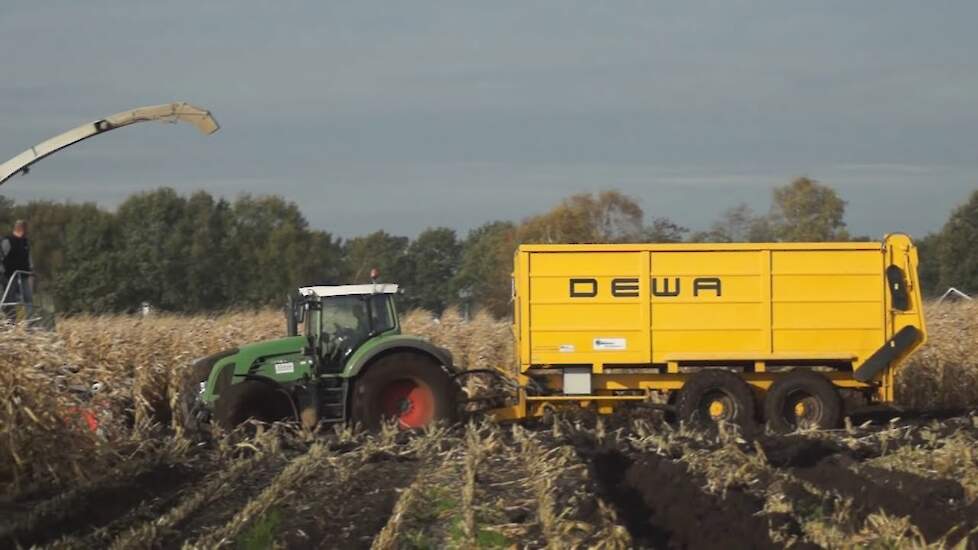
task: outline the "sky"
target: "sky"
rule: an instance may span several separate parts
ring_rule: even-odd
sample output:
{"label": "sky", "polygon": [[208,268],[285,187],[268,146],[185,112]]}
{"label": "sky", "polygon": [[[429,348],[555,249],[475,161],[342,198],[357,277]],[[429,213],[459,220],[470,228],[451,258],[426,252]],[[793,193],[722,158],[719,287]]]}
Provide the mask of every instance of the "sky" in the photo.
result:
{"label": "sky", "polygon": [[0,9],[0,161],[74,126],[134,107],[184,100],[211,110],[223,128],[207,138],[188,125],[141,124],[103,134],[39,162],[28,176],[7,181],[0,193],[19,202],[34,199],[93,201],[111,209],[132,193],[167,185],[186,195],[200,189],[231,199],[244,193],[280,195],[298,204],[312,226],[346,238],[380,229],[410,237],[430,226],[449,226],[462,232],[494,219],[518,220],[544,211],[572,193],[617,189],[636,198],[648,217],[664,216],[693,229],[705,229],[727,208],[744,201],[758,212],[768,212],[772,188],[804,175],[834,187],[846,202],[849,231],[876,237],[899,230],[917,236],[940,229],[950,211],[978,188],[978,32],[978,2],[589,2],[585,1],[403,2],[251,1],[159,2],[3,0]]}

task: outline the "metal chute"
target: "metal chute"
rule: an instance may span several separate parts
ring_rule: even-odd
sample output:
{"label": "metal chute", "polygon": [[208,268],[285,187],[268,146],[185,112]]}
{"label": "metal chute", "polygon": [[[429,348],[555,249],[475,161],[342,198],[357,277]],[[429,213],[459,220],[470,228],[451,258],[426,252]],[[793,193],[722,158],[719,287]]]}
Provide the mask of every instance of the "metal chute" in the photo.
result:
{"label": "metal chute", "polygon": [[118,113],[78,127],[51,138],[25,151],[0,165],[0,185],[18,173],[26,173],[31,165],[43,158],[78,142],[105,132],[140,122],[156,121],[173,123],[186,122],[191,124],[204,134],[209,135],[219,130],[219,125],[209,111],[184,102],[175,102],[167,104],[142,107]]}

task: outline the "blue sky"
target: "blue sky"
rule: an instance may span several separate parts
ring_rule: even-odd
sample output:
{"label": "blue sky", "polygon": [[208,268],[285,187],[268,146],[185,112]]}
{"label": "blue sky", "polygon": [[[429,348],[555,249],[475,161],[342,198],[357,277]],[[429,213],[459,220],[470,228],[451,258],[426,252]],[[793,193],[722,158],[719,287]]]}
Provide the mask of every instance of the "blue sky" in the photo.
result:
{"label": "blue sky", "polygon": [[666,216],[695,229],[705,228],[722,210],[743,200],[762,213],[769,208],[770,189],[803,174],[834,186],[848,203],[847,218],[851,232],[876,236],[892,230],[919,235],[940,228],[952,208],[978,187],[976,140],[978,129],[978,4],[891,2],[705,2],[658,5],[648,2],[275,2],[35,2],[7,0],[0,5],[0,157],[7,158],[60,131],[127,108],[184,99],[213,110],[224,129],[207,139],[189,128],[142,124],[98,137],[41,162],[29,177],[10,180],[0,192],[19,201],[39,198],[96,201],[111,208],[133,192],[166,185],[187,193],[201,188],[230,198],[242,193],[276,193],[298,203],[313,226],[347,237],[380,228],[408,236],[435,224],[465,230],[491,219],[518,219],[546,209],[570,193],[616,188],[636,197],[649,216]]}

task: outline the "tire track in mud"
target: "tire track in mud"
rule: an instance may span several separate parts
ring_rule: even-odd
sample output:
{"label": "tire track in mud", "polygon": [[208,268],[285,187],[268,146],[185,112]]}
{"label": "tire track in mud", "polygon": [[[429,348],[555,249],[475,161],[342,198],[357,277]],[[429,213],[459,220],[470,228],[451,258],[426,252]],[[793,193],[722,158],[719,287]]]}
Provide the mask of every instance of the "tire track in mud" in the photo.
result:
{"label": "tire track in mud", "polygon": [[212,548],[235,540],[245,529],[263,516],[273,506],[279,503],[302,484],[313,477],[328,475],[333,467],[337,457],[324,442],[315,442],[307,452],[288,462],[282,470],[277,472],[268,484],[262,487],[259,493],[234,512],[228,520],[219,526],[212,526],[191,542],[184,542],[183,548]]}
{"label": "tire track in mud", "polygon": [[416,457],[398,455],[384,450],[359,457],[338,468],[347,471],[335,471],[330,475],[311,478],[294,492],[293,499],[283,502],[280,506],[284,519],[275,538],[290,548],[370,548],[373,541],[389,521],[401,492],[411,484],[418,473],[420,462]]}
{"label": "tire track in mud", "polygon": [[[833,493],[852,500],[852,514],[855,519],[862,521],[874,512],[882,511],[892,516],[907,517],[928,542],[937,542],[947,535],[946,542],[953,546],[978,525],[978,503],[966,504],[964,489],[955,481],[944,479],[932,479],[905,472],[893,471],[862,464],[843,454],[832,454],[805,465],[787,464],[784,471],[826,493]],[[970,540],[969,548],[978,548],[978,541]]]}
{"label": "tire track in mud", "polygon": [[[798,483],[788,483],[767,465],[757,446],[734,433],[697,432],[641,418],[613,423],[614,431],[587,422],[568,432],[567,438],[582,458],[589,463],[593,478],[598,482],[600,497],[612,504],[638,546],[648,548],[722,548],[739,547],[762,548],[810,548],[803,518],[797,516],[792,504],[811,510],[825,508],[822,499],[808,492]],[[788,501],[785,492],[790,492],[794,501]]]}
{"label": "tire track in mud", "polygon": [[234,490],[224,498],[207,506],[203,513],[180,526],[179,538],[173,537],[164,547],[203,548],[229,544],[262,546],[272,544],[298,548],[367,548],[387,523],[401,490],[414,480],[418,470],[418,446],[407,437],[377,437],[362,434],[350,439],[349,435],[319,437],[300,455],[280,456],[245,477],[244,490]]}
{"label": "tire track in mud", "polygon": [[[285,540],[290,547],[315,548],[377,548],[464,546],[474,538],[498,536],[493,527],[502,517],[512,519],[511,510],[504,512],[494,505],[506,502],[511,491],[498,489],[501,484],[510,488],[518,472],[511,468],[496,468],[498,464],[512,465],[507,454],[489,440],[481,440],[483,429],[470,427],[464,434],[455,429],[437,433],[412,435],[398,445],[386,446],[365,453],[358,464],[345,473],[345,482],[332,489],[325,487],[312,489],[320,504],[320,515],[284,525]],[[515,510],[518,521],[527,521],[529,514],[525,510]],[[483,445],[487,445],[493,449],[487,452]]]}
{"label": "tire track in mud", "polygon": [[136,513],[150,516],[171,504],[183,489],[203,476],[201,472],[183,464],[166,462],[152,466],[124,479],[103,481],[80,490],[33,505],[32,513],[21,523],[10,527],[8,531],[0,535],[0,546],[17,547],[41,546],[61,539],[76,540],[113,525],[128,514]]}
{"label": "tire track in mud", "polygon": [[[527,475],[527,481],[536,493],[542,530],[549,547],[571,546],[575,547],[632,548],[636,542],[621,521],[613,507],[601,498],[598,480],[594,478],[589,462],[583,458],[576,447],[560,437],[554,437],[554,431],[543,431],[523,438],[520,444],[523,449],[518,459]],[[552,516],[548,521],[545,514]]]}
{"label": "tire track in mud", "polygon": [[655,548],[781,548],[782,544],[770,540],[768,519],[757,514],[764,509],[764,501],[738,489],[729,489],[724,497],[706,492],[703,488],[706,482],[689,472],[683,464],[652,453],[643,453],[633,458],[615,450],[604,450],[594,454],[592,460],[593,472],[603,491],[602,496],[614,504],[621,518],[639,545]]}
{"label": "tire track in mud", "polygon": [[468,426],[463,434],[457,432],[440,440],[439,451],[423,453],[414,479],[400,494],[386,523],[373,539],[371,549],[430,547],[467,547],[492,539],[493,546],[510,545],[512,540],[535,541],[540,537],[527,533],[527,528],[534,525],[533,499],[520,470],[513,467],[511,447],[499,445],[499,432],[493,428]]}
{"label": "tire track in mud", "polygon": [[[708,489],[708,479],[678,459],[684,451],[670,448],[678,442],[679,432],[660,423],[648,424],[643,416],[637,420],[645,425],[642,434],[647,435],[649,430],[662,436],[662,446],[636,441],[644,436],[635,430],[633,419],[612,417],[609,422],[589,418],[579,419],[554,430],[565,444],[570,445],[588,469],[600,501],[609,504],[632,539],[632,548],[783,548],[785,543],[771,540],[771,531],[790,531],[796,535],[800,535],[800,527],[785,514],[765,512],[766,498],[749,493],[744,487],[729,487],[719,494]],[[698,440],[695,445],[706,445]]]}
{"label": "tire track in mud", "polygon": [[199,535],[202,530],[225,523],[240,506],[263,488],[274,477],[284,461],[282,457],[263,453],[215,465],[218,469],[211,472],[192,489],[182,493],[182,498],[156,517],[132,524],[126,531],[116,531],[117,536],[110,542],[94,541],[86,547],[104,547],[119,549],[142,547],[177,548],[185,539]]}
{"label": "tire track in mud", "polygon": [[[955,480],[921,476],[912,472],[885,469],[872,465],[873,460],[919,441],[919,435],[902,428],[905,432],[903,437],[894,439],[882,431],[829,439],[824,433],[761,437],[758,441],[764,450],[767,460],[779,476],[789,480],[789,492],[797,501],[797,495],[807,487],[808,492],[823,495],[822,509],[828,505],[825,497],[837,496],[852,501],[848,514],[855,525],[861,524],[872,514],[882,512],[894,517],[906,517],[926,541],[956,544],[978,525],[978,502],[967,502],[965,489]],[[967,547],[978,548],[973,536]]]}

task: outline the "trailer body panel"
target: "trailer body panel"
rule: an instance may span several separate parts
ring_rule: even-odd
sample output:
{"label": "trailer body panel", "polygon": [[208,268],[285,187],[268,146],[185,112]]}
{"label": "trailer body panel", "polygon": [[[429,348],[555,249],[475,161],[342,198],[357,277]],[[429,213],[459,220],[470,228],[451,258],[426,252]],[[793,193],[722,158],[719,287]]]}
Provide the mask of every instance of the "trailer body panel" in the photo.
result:
{"label": "trailer body panel", "polygon": [[[596,376],[620,367],[663,367],[662,373],[676,374],[684,366],[756,366],[750,372],[763,372],[767,366],[831,366],[843,372],[855,372],[905,326],[915,327],[917,336],[897,354],[889,353],[885,369],[874,368],[872,379],[851,382],[858,386],[870,381],[880,386],[881,399],[892,399],[893,369],[926,339],[917,271],[916,249],[905,235],[888,235],[882,242],[808,243],[550,245],[523,245],[517,250],[514,265],[515,334],[521,372],[530,375],[541,369],[590,366]],[[655,379],[641,387],[656,387]],[[607,387],[596,379],[595,388]]]}

